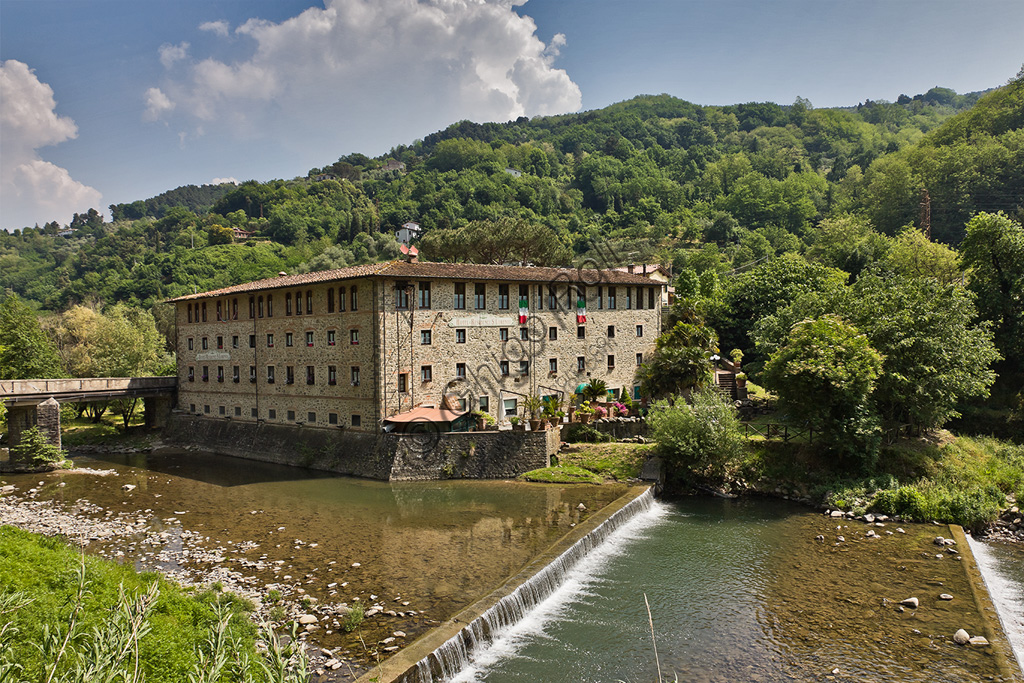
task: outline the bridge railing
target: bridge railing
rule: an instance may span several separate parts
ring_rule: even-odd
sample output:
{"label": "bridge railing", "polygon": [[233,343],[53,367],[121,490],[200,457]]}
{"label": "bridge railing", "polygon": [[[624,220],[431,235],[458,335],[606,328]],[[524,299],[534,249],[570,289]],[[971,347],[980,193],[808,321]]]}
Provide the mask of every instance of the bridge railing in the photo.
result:
{"label": "bridge railing", "polygon": [[43,395],[80,394],[95,392],[119,392],[172,390],[177,384],[177,376],[150,376],[146,377],[37,379],[9,380],[0,380],[0,399],[7,399]]}

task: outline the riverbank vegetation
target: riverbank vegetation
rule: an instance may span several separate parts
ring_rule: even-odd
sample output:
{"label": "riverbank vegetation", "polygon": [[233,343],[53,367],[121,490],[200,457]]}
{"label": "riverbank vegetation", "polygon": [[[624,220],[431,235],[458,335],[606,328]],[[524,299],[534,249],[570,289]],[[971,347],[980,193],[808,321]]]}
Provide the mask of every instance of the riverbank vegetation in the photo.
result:
{"label": "riverbank vegetation", "polygon": [[82,554],[57,538],[47,538],[0,525],[0,612],[4,625],[0,631],[0,680],[64,681],[105,680],[193,683],[200,681],[262,681],[280,683],[306,681],[306,660],[300,649],[284,643],[267,628],[256,628],[248,618],[253,605],[232,595],[212,590],[189,592],[154,574],[138,574],[130,567]]}
{"label": "riverbank vegetation", "polygon": [[556,483],[593,483],[598,484],[608,481],[624,482],[637,479],[645,462],[653,452],[653,445],[622,443],[574,443],[566,446],[558,453],[557,462],[553,466],[525,473],[522,477],[528,481]]}

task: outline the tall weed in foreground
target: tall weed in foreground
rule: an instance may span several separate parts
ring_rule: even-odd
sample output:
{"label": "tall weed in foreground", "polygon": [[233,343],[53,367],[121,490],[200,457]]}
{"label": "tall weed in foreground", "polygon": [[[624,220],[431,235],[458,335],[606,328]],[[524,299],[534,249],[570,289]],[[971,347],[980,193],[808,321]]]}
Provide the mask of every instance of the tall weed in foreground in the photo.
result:
{"label": "tall weed in foreground", "polygon": [[129,568],[85,556],[56,541],[0,526],[0,683],[165,683],[302,683],[310,677],[308,659],[294,627],[290,638],[280,636],[266,623],[254,628],[246,615],[251,606],[236,596],[208,591],[191,597],[175,585],[151,576],[139,576]]}

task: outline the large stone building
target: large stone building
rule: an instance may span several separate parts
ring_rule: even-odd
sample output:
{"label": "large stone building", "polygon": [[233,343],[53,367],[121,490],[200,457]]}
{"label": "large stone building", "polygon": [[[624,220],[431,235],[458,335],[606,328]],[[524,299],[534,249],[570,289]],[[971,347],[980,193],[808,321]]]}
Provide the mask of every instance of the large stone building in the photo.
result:
{"label": "large stone building", "polygon": [[178,336],[178,407],[192,414],[215,418],[372,431],[380,431],[384,419],[422,405],[440,405],[444,396],[455,395],[466,410],[482,409],[502,421],[520,413],[528,395],[571,395],[592,378],[604,379],[610,389],[636,392],[633,376],[660,332],[662,288],[643,275],[615,271],[417,262],[413,259],[296,275],[286,275],[175,299]]}

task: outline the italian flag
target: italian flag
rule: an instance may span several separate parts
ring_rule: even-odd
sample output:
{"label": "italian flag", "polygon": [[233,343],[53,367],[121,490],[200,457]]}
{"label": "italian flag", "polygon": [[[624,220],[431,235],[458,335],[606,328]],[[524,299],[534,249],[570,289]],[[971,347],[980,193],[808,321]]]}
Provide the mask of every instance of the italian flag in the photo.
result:
{"label": "italian flag", "polygon": [[577,323],[581,324],[586,322],[586,306],[585,299],[579,298],[577,301]]}
{"label": "italian flag", "polygon": [[527,322],[528,312],[528,297],[521,297],[519,301],[519,324],[524,324]]}

